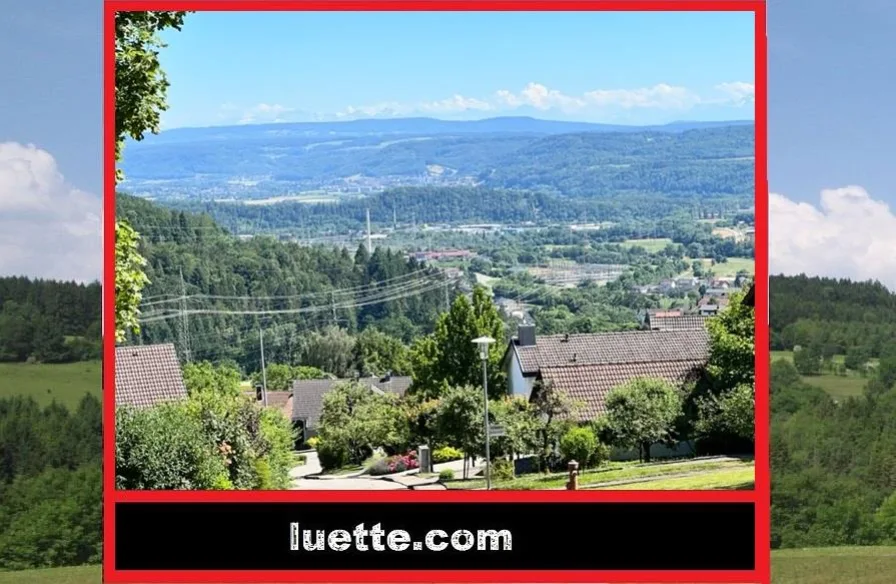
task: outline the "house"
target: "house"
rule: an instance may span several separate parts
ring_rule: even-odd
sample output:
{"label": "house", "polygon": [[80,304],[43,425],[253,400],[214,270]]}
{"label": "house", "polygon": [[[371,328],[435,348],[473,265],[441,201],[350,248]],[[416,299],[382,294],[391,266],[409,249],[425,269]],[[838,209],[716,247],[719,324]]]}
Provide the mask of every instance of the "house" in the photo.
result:
{"label": "house", "polygon": [[660,377],[676,384],[703,367],[709,356],[709,336],[704,327],[684,330],[642,330],[589,334],[536,336],[534,325],[519,325],[517,336],[510,341],[503,363],[508,380],[509,393],[531,399],[536,380],[551,383],[553,387],[584,403],[583,414],[587,420],[603,411],[606,395],[613,388],[631,379],[639,377]]}
{"label": "house", "polygon": [[649,312],[645,315],[644,324],[644,330],[671,331],[705,330],[707,316],[699,314],[689,314],[678,311],[672,312]]}
{"label": "house", "polygon": [[147,408],[163,403],[187,399],[187,392],[174,343],[128,346],[115,347],[115,400],[116,406],[139,408]]}
{"label": "house", "polygon": [[699,301],[698,299],[697,308],[698,314],[705,316],[711,316],[715,315],[728,306],[729,302],[729,298],[726,296],[715,296],[705,295]]}
{"label": "house", "polygon": [[350,379],[297,380],[293,382],[292,391],[292,409],[290,413],[290,417],[299,433],[298,443],[304,444],[309,439],[316,435],[324,397],[328,393],[336,386],[342,383],[355,382],[368,386],[372,391],[383,394],[390,393],[403,396],[411,384],[412,378],[387,375],[382,378],[378,377]]}

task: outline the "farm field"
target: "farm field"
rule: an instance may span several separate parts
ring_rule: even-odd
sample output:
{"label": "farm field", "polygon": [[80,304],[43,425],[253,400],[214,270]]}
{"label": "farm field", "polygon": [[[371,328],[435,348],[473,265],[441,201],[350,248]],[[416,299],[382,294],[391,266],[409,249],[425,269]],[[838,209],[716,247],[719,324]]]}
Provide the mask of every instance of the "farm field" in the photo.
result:
{"label": "farm field", "polygon": [[30,396],[43,407],[54,401],[65,405],[70,408],[75,408],[85,393],[91,393],[101,398],[102,388],[102,370],[100,361],[57,364],[0,363],[0,399],[17,395]]}
{"label": "farm field", "polygon": [[874,584],[888,584],[896,580],[896,547],[844,547],[840,548],[822,548],[798,550],[776,550],[772,552],[772,584],[834,584],[849,583]]}
{"label": "farm field", "polygon": [[651,253],[654,253],[663,250],[668,245],[673,243],[671,239],[667,238],[651,238],[649,239],[633,239],[627,240],[622,244],[627,247],[640,247]]}
{"label": "farm field", "polygon": [[[827,373],[815,376],[802,376],[804,382],[819,388],[823,390],[835,399],[844,399],[861,396],[865,387],[867,380],[854,372],[848,371],[846,377]],[[793,357],[792,351],[770,351],[772,361],[780,359],[792,361]],[[833,362],[843,363],[845,356],[837,355],[833,357]],[[878,361],[872,360],[870,365],[875,365]]]}
{"label": "farm field", "polygon": [[745,271],[752,275],[755,271],[755,263],[754,259],[748,258],[731,257],[725,263],[718,263],[710,267],[717,277],[735,277],[739,271]]}

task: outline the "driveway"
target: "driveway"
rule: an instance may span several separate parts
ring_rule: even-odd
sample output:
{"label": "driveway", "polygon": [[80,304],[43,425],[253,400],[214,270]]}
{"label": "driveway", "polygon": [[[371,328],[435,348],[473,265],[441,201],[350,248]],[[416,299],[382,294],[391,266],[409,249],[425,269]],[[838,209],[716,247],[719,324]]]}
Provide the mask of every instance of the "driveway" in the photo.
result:
{"label": "driveway", "polygon": [[297,479],[311,475],[321,474],[322,470],[316,450],[311,450],[309,451],[300,452],[306,457],[305,464],[294,467],[289,473],[291,478]]}

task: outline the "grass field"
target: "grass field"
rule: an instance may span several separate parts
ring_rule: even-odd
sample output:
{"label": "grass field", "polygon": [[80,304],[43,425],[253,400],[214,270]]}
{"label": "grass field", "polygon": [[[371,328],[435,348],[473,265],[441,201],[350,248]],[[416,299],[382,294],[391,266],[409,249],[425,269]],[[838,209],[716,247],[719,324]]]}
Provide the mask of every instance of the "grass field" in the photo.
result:
{"label": "grass field", "polygon": [[0,363],[0,398],[16,395],[25,395],[30,396],[43,406],[55,401],[70,407],[75,407],[86,392],[101,397],[102,379],[100,362],[82,362],[68,364],[54,364]]}
{"label": "grass field", "polygon": [[728,258],[727,262],[717,263],[710,268],[717,277],[735,277],[739,271],[745,271],[750,274],[754,274],[755,270],[755,260],[748,258],[738,258],[734,257]]}
{"label": "grass field", "polygon": [[776,550],[772,552],[772,584],[833,584],[850,583],[873,584],[889,584],[896,581],[896,547],[844,547],[842,548],[824,548],[801,550]]}
{"label": "grass field", "polygon": [[101,582],[101,566],[83,566],[81,567],[74,567],[6,572],[0,572],[0,584],[97,584]]}
{"label": "grass field", "polygon": [[661,251],[668,245],[673,243],[671,239],[667,238],[651,238],[649,239],[633,239],[627,240],[622,244],[627,247],[640,247],[651,253],[655,253]]}
{"label": "grass field", "polygon": [[[825,374],[814,376],[802,376],[804,382],[819,388],[823,390],[835,399],[845,399],[849,397],[857,397],[862,395],[866,384],[868,380],[849,370],[847,376],[842,376],[831,374]],[[792,361],[793,357],[792,351],[771,351],[771,360],[783,359]],[[845,357],[841,354],[833,357],[834,362],[843,363]],[[875,364],[877,360],[872,360],[871,365]]]}

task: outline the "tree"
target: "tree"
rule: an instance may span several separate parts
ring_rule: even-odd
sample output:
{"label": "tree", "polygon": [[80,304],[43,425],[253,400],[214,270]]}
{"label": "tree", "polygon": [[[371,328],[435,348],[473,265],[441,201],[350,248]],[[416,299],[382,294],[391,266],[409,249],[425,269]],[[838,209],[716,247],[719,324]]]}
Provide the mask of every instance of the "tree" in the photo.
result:
{"label": "tree", "polygon": [[620,447],[639,448],[639,460],[650,462],[650,449],[653,444],[672,441],[675,422],[681,413],[682,403],[680,396],[673,386],[664,380],[642,378],[632,380],[622,386],[614,389],[608,394],[606,402],[608,424]]}
{"label": "tree", "polygon": [[410,373],[410,365],[407,348],[397,339],[379,331],[373,327],[367,327],[356,338],[354,346],[354,359],[360,376],[380,376],[390,373],[394,375],[406,375]]}
{"label": "tree", "polygon": [[552,466],[556,458],[555,448],[560,438],[572,426],[574,417],[581,405],[573,400],[567,395],[557,390],[549,383],[537,381],[532,389],[532,401],[537,427],[536,435],[540,438],[540,457],[543,470],[547,471]]}
{"label": "tree", "polygon": [[235,396],[239,394],[239,388],[241,377],[240,371],[230,365],[217,365],[207,362],[189,363],[183,366],[183,375],[185,384],[190,395],[205,391],[211,391],[222,395]]}
{"label": "tree", "polygon": [[146,261],[139,251],[139,236],[131,227],[128,222],[119,220],[115,225],[115,339],[117,343],[124,342],[128,332],[138,334],[140,330],[139,322],[140,306],[142,299],[142,290],[150,282],[144,271]]}
{"label": "tree", "polygon": [[821,370],[821,356],[816,344],[811,344],[806,347],[796,347],[793,354],[793,362],[795,367],[801,374],[806,376],[819,374]]}
{"label": "tree", "polygon": [[494,412],[496,422],[502,426],[505,431],[505,436],[498,437],[495,442],[498,448],[504,447],[511,456],[529,454],[537,449],[539,441],[540,422],[533,404],[521,396],[507,396],[503,399],[495,401],[490,404],[490,412]]}
{"label": "tree", "polygon": [[375,393],[369,386],[353,382],[340,383],[324,396],[318,429],[321,447],[337,454],[332,460],[345,460],[353,464],[361,464],[378,448],[394,451],[407,447],[408,431],[407,420],[392,394]]}
{"label": "tree", "polygon": [[[117,162],[121,159],[124,140],[128,137],[138,141],[143,139],[145,132],[159,133],[161,112],[167,109],[166,95],[169,84],[158,58],[158,51],[165,46],[159,35],[164,29],[181,29],[186,12],[156,11],[133,12],[120,10],[115,16],[115,113],[116,133],[115,156]],[[138,250],[139,236],[126,221],[117,220],[115,226],[115,342],[123,342],[129,331],[135,334],[139,332],[139,308],[142,290],[149,282],[143,270],[146,262]],[[116,167],[116,183],[123,178],[122,170]]]}
{"label": "tree", "polygon": [[586,427],[576,427],[570,429],[561,439],[559,445],[560,452],[566,462],[574,460],[578,462],[581,468],[586,468],[595,456],[598,450],[598,442],[592,430]]}
{"label": "tree", "polygon": [[464,451],[464,478],[467,479],[467,460],[472,456],[478,455],[484,451],[484,404],[482,391],[472,386],[450,387],[446,386],[442,390],[436,417],[439,438],[449,445]]}
{"label": "tree", "polygon": [[311,366],[341,378],[349,377],[352,370],[356,369],[355,362],[355,339],[345,330],[335,326],[331,326],[320,332],[316,331],[310,334],[305,341],[302,353],[302,364]]}
{"label": "tree", "polygon": [[[181,30],[187,12],[178,11],[118,11],[115,16],[115,91],[116,161],[120,160],[125,138],[129,137],[137,141],[142,140],[146,132],[158,133],[160,129],[160,116],[167,108],[167,91],[169,83],[159,60],[159,50],[166,46],[159,35],[167,29]],[[122,178],[117,169],[117,177]]]}
{"label": "tree", "polygon": [[488,368],[489,395],[493,397],[503,396],[506,392],[506,381],[500,362],[506,348],[503,322],[497,309],[482,287],[475,287],[472,297],[472,302],[462,295],[456,298],[449,311],[440,316],[430,341],[420,341],[412,352],[412,365],[414,377],[414,391],[436,396],[444,385],[452,387],[463,386],[480,386],[482,382],[482,367],[480,353],[473,340],[483,336],[488,336],[496,340],[489,348]]}

